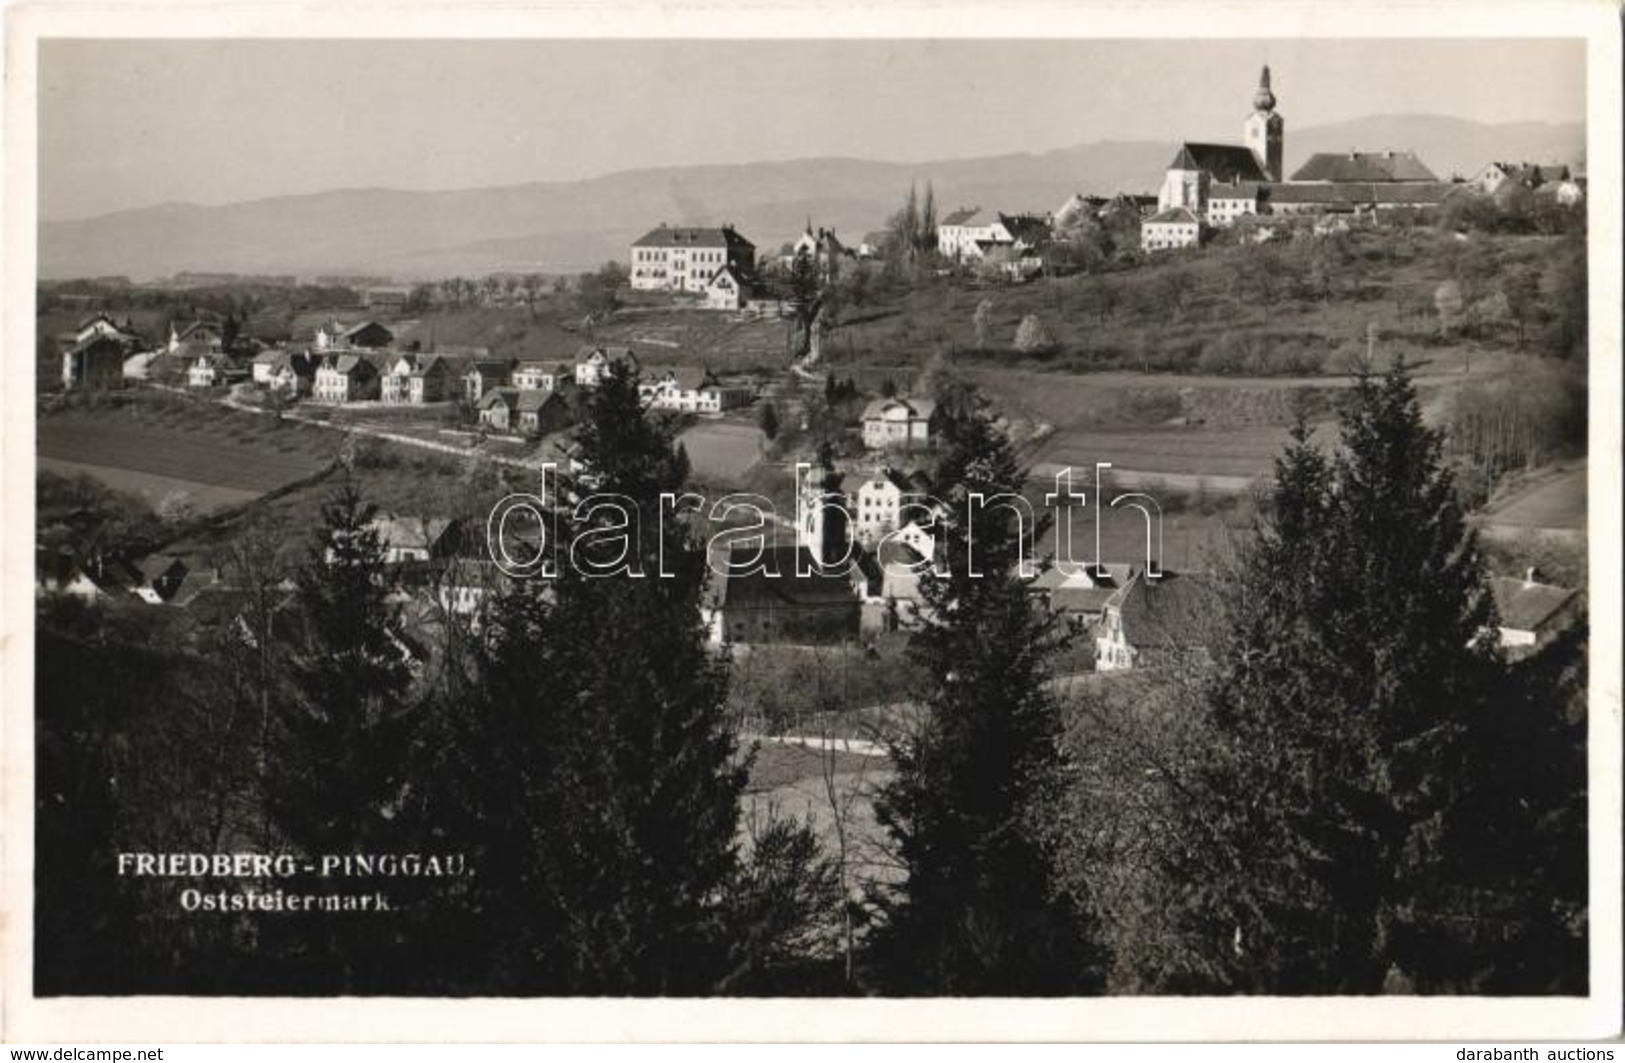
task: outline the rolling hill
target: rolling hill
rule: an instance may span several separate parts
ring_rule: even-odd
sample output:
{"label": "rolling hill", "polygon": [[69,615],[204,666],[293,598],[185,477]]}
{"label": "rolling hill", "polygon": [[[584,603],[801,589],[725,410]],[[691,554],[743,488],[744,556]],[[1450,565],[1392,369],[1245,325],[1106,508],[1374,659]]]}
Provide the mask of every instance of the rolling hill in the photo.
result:
{"label": "rolling hill", "polygon": [[[359,271],[407,278],[502,271],[574,272],[623,255],[630,240],[661,220],[678,225],[731,221],[765,250],[793,237],[809,217],[855,241],[895,209],[911,181],[932,181],[940,208],[978,204],[1008,210],[1052,210],[1074,192],[1154,191],[1175,144],[1171,141],[1096,142],[1047,152],[908,164],[833,158],[626,171],[579,181],[431,192],[365,188],[210,206],[168,204],[85,219],[40,224],[40,274],[47,278],[124,274],[140,279],[167,276],[181,270],[284,273]],[[1288,171],[1316,151],[1414,149],[1440,177],[1474,172],[1491,159],[1583,162],[1584,130],[1580,124],[1485,124],[1435,115],[1375,116],[1287,132]]]}

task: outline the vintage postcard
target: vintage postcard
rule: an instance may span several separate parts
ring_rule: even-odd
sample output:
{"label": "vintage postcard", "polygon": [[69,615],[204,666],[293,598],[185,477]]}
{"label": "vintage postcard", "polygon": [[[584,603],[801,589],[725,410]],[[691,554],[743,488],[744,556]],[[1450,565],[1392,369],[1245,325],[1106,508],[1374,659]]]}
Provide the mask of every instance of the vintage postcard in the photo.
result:
{"label": "vintage postcard", "polygon": [[1566,1039],[1609,1037],[1620,1027],[1620,22],[1608,5],[1074,5],[506,8],[12,6],[6,16],[5,709],[5,1037],[11,1040]]}

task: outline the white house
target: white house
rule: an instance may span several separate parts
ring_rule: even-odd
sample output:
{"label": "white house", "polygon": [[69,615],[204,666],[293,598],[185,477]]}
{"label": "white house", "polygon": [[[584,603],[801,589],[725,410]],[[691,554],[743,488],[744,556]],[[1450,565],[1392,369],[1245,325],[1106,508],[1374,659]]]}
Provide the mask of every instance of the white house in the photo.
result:
{"label": "white house", "polygon": [[1026,252],[1042,246],[1050,237],[1053,226],[1052,218],[1046,215],[993,213],[985,215],[978,207],[951,212],[938,226],[938,251],[946,257],[958,260],[978,260],[994,249],[1008,248],[1017,259]]}
{"label": "white house", "polygon": [[565,383],[574,379],[574,371],[570,365],[551,366],[539,361],[522,362],[515,370],[512,376],[512,385],[519,390],[533,390],[556,391]]}
{"label": "white house", "polygon": [[884,468],[872,475],[847,477],[844,486],[852,502],[852,533],[859,542],[872,546],[886,534],[899,528],[904,502],[923,496],[925,488],[919,477],[911,476],[890,468]]}
{"label": "white house", "polygon": [[375,366],[365,358],[352,354],[327,355],[314,376],[314,398],[323,403],[339,404],[376,398],[379,391],[379,375]]}
{"label": "white house", "polygon": [[635,370],[639,368],[638,359],[630,347],[607,347],[599,346],[591,349],[579,357],[575,365],[575,383],[579,386],[586,388],[596,387],[608,371],[610,366],[616,364],[625,364],[630,369]]}
{"label": "white house", "polygon": [[748,289],[740,271],[736,270],[733,266],[726,265],[710,280],[705,293],[705,308],[716,310],[736,311],[741,309],[749,299]]}
{"label": "white house", "polygon": [[1142,250],[1150,252],[1198,246],[1201,239],[1201,222],[1195,213],[1184,207],[1171,207],[1144,221],[1141,226]]}
{"label": "white house", "polygon": [[932,445],[937,416],[936,403],[933,399],[894,397],[877,399],[867,406],[862,417],[862,429],[865,446],[876,450],[894,447],[913,448],[925,448]]}

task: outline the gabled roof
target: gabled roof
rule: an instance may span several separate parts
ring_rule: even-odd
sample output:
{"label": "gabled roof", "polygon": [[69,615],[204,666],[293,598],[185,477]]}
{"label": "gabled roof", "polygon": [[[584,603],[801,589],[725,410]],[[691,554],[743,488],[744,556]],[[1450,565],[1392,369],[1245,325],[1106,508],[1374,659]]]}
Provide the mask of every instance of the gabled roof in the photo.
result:
{"label": "gabled roof", "polygon": [[999,222],[1014,239],[1031,243],[1047,239],[1051,235],[1052,227],[1050,219],[1038,215],[1026,214],[1008,214],[1000,213],[996,216]]}
{"label": "gabled roof", "polygon": [[488,391],[479,399],[478,408],[483,409],[488,409],[499,403],[506,405],[511,410],[516,408],[518,396],[523,393],[518,389],[509,387],[498,387]]}
{"label": "gabled roof", "polygon": [[1352,206],[1388,204],[1425,206],[1438,204],[1451,195],[1463,190],[1466,186],[1447,182],[1339,182],[1322,184],[1308,183],[1287,183],[1268,186],[1263,197],[1272,204],[1336,204]]}
{"label": "gabled roof", "polygon": [[373,363],[359,355],[349,354],[331,356],[327,367],[337,372],[344,375],[360,372],[364,374],[377,372]]}
{"label": "gabled roof", "polygon": [[1512,578],[1493,578],[1489,582],[1502,627],[1522,631],[1537,631],[1576,596],[1577,590]]}
{"label": "gabled roof", "polygon": [[694,366],[645,367],[641,374],[642,382],[645,386],[659,385],[669,380],[677,387],[686,391],[697,390],[706,384],[715,382],[713,375],[707,368]]}
{"label": "gabled roof", "polygon": [[1435,182],[1439,179],[1413,153],[1386,151],[1375,153],[1316,153],[1292,175],[1291,181],[1372,182],[1416,181]]}
{"label": "gabled roof", "polygon": [[625,362],[632,368],[637,368],[639,364],[638,358],[632,348],[625,346],[608,346],[600,345],[583,347],[578,353],[577,361],[588,361],[596,355],[602,360],[611,363]]}
{"label": "gabled roof", "polygon": [[632,247],[643,248],[651,247],[660,248],[691,247],[722,249],[741,249],[754,248],[753,244],[730,226],[714,227],[673,227],[662,225],[650,231],[633,243]]}
{"label": "gabled roof", "polygon": [[467,364],[466,373],[470,375],[477,371],[482,375],[503,375],[510,371],[512,363],[508,361],[499,359],[473,359]]}
{"label": "gabled roof", "polygon": [[563,404],[566,400],[556,392],[536,389],[529,389],[518,392],[516,406],[518,412],[537,412],[544,408],[551,403]]}
{"label": "gabled roof", "polygon": [[928,420],[935,414],[936,401],[928,398],[915,398],[893,397],[875,399],[866,406],[862,418],[864,420],[878,419],[884,416],[888,410],[898,406],[906,407],[916,418]]}
{"label": "gabled roof", "polygon": [[451,371],[451,366],[447,359],[437,354],[432,354],[421,358],[411,373],[413,377],[425,377],[431,373],[443,374]]}
{"label": "gabled roof", "polygon": [[[857,604],[857,599],[847,576],[838,572],[798,575],[798,559],[809,566],[813,557],[805,547],[781,545],[766,547],[763,554],[770,570],[779,573],[775,579],[762,571],[746,575],[727,574],[724,578],[724,600],[729,608],[748,608],[784,604],[807,606],[840,606]],[[755,558],[755,546],[734,545],[730,552],[730,563],[743,568]]]}
{"label": "gabled roof", "polygon": [[1239,180],[1252,181],[1268,180],[1252,150],[1244,146],[1189,142],[1184,142],[1166,169],[1173,170],[1206,171],[1216,180],[1230,182]]}
{"label": "gabled roof", "polygon": [[404,517],[391,515],[380,515],[371,522],[371,527],[377,534],[381,545],[385,547],[427,549],[436,545],[451,525],[451,521],[441,518]]}
{"label": "gabled roof", "polygon": [[1120,612],[1126,640],[1137,649],[1154,648],[1184,649],[1202,647],[1212,632],[1212,626],[1219,613],[1218,589],[1213,579],[1193,574],[1166,573],[1156,580],[1150,580],[1141,572],[1130,578],[1113,596],[1108,606]]}
{"label": "gabled roof", "polygon": [[71,354],[78,355],[94,353],[115,353],[121,358],[132,349],[131,345],[123,339],[105,334],[96,334],[84,341],[76,344],[71,350]]}

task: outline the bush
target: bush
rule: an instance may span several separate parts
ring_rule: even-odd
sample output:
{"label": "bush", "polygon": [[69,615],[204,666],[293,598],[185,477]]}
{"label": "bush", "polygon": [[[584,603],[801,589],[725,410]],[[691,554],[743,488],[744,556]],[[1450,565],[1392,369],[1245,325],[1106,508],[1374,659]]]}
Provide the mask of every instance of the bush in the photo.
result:
{"label": "bush", "polygon": [[1056,348],[1055,339],[1035,314],[1028,314],[1019,325],[1014,340],[1014,348],[1025,354],[1033,354],[1051,352]]}

